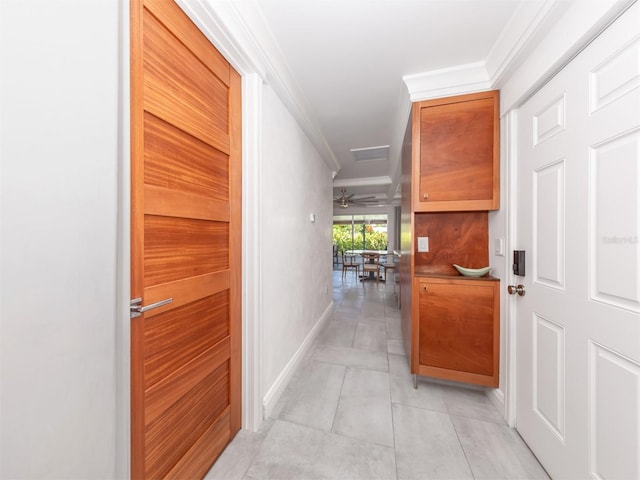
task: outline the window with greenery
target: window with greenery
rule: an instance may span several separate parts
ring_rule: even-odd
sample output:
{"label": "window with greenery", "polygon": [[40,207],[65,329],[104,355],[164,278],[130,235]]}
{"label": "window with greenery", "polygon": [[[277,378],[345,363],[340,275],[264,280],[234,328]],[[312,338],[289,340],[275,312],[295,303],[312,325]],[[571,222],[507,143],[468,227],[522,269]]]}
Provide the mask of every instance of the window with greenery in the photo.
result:
{"label": "window with greenery", "polygon": [[344,215],[334,216],[333,223],[333,243],[338,246],[339,251],[348,250],[387,250],[387,214],[381,214],[379,215]]}

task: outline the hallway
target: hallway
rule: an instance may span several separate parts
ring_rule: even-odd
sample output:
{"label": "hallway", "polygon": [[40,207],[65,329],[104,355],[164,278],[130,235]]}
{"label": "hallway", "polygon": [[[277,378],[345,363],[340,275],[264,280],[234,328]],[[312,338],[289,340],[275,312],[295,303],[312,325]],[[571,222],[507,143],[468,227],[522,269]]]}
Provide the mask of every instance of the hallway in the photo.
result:
{"label": "hallway", "polygon": [[517,434],[507,426],[499,413],[481,390],[419,380],[418,389],[414,389],[402,347],[399,312],[391,286],[369,282],[362,286],[350,272],[342,282],[340,270],[333,270],[334,313],[281,399],[271,418],[267,419],[261,431],[253,433],[241,430],[205,478],[211,480],[398,479],[546,479],[547,475]]}

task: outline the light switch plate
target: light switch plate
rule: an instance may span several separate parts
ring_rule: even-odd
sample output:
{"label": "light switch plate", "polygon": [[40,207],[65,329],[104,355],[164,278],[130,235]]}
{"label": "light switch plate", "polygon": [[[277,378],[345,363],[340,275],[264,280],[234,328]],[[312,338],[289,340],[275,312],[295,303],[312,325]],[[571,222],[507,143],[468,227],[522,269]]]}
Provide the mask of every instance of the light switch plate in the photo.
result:
{"label": "light switch plate", "polygon": [[424,253],[429,252],[429,237],[418,237],[418,252]]}
{"label": "light switch plate", "polygon": [[503,256],[505,255],[504,250],[504,239],[500,238],[496,238],[494,242],[494,252],[496,256]]}

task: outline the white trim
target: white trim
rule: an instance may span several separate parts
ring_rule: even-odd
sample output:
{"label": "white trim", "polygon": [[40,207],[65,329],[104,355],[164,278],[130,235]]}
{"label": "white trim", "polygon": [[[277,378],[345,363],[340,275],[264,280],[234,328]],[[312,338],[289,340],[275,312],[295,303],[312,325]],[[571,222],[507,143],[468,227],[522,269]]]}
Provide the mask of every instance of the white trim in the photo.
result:
{"label": "white trim", "polygon": [[477,62],[458,66],[416,74],[403,76],[403,80],[409,92],[411,101],[414,102],[434,98],[467,93],[471,93],[490,89],[491,87],[489,76],[485,67],[485,62]]}
{"label": "white trim", "polygon": [[492,84],[495,86],[503,77],[508,75],[510,69],[514,68],[520,58],[526,56],[527,50],[533,48],[534,38],[545,26],[553,23],[568,6],[568,2],[561,2],[557,0],[547,0],[542,3],[538,2],[522,2],[514,13],[496,41],[485,62],[485,66]]}
{"label": "white trim", "polygon": [[131,430],[130,420],[131,410],[131,391],[130,382],[131,362],[130,353],[131,335],[130,328],[131,322],[129,308],[131,296],[130,274],[131,264],[130,217],[131,219],[130,178],[131,161],[130,153],[130,0],[119,0],[119,23],[120,23],[118,88],[119,92],[118,132],[117,189],[118,214],[117,225],[116,296],[116,361],[115,370],[116,374],[115,451],[115,478],[129,478],[130,472],[131,450],[130,446]]}
{"label": "white trim", "polygon": [[[511,268],[511,252],[517,248],[517,180],[517,111],[511,111],[505,116],[506,132],[506,173],[507,179],[504,206],[507,210],[506,215],[506,233],[505,237],[507,267],[505,271],[505,280],[507,284],[515,284],[515,278]],[[503,295],[505,295],[506,325],[505,331],[506,357],[504,364],[505,371],[504,400],[504,412],[506,421],[510,427],[515,428],[517,416],[517,377],[516,373],[517,359],[516,353],[517,343],[517,327],[515,311],[516,305],[514,296],[505,294],[503,288]]]}
{"label": "white trim", "polygon": [[262,87],[267,75],[266,60],[257,46],[255,38],[239,16],[231,0],[219,0],[214,5],[203,0],[176,0],[176,2],[242,77],[242,163],[243,212],[242,219],[242,371],[242,421],[244,430],[256,431],[263,422],[262,405],[261,366],[263,306],[261,284],[261,252],[260,243],[262,228],[261,194],[262,116]]}
{"label": "white trim", "polygon": [[264,396],[263,404],[264,412],[264,418],[269,418],[277,403],[302,361],[313,345],[317,335],[330,319],[332,315],[334,306],[334,302],[332,300],[326,309],[309,333],[298,349],[278,376]]}
{"label": "white trim", "polygon": [[568,8],[559,8],[554,10],[553,15],[547,15],[550,26],[542,38],[535,38],[537,42],[534,47],[515,58],[513,67],[507,67],[508,75],[502,75],[494,87],[501,89],[501,97],[500,106],[502,114],[518,107],[555,75],[632,4],[637,0],[600,0],[596,2],[584,2],[576,1],[568,3]]}
{"label": "white trim", "polygon": [[260,57],[260,52],[251,47],[255,42],[250,31],[244,28],[235,11],[234,7],[229,1],[223,0],[218,1],[214,9],[206,1],[198,0],[174,0],[218,50],[241,75],[256,73],[265,81],[267,75],[264,65],[264,59]]}
{"label": "white trim", "polygon": [[553,24],[562,13],[564,7],[558,7],[564,4],[558,0],[547,0],[541,4],[537,2],[523,2],[513,14],[486,59],[477,62],[410,75],[403,76],[403,80],[408,90],[412,102],[447,96],[478,92],[496,88],[496,84],[516,65],[523,56],[527,55],[527,49],[531,48],[532,39],[548,24]]}
{"label": "white trim", "polygon": [[[404,76],[403,78],[412,102],[442,97],[508,87],[501,97],[501,112],[505,112],[521,103],[523,99],[561,67],[635,0],[602,0],[598,2],[565,2],[558,0],[547,0],[542,3],[524,1],[512,16],[486,59],[472,63]],[[515,83],[515,92],[509,89]],[[529,75],[534,70],[535,75]]]}
{"label": "white trim", "polygon": [[333,187],[345,187],[366,186],[370,186],[391,185],[391,178],[387,176],[381,176],[379,177],[370,177],[356,178],[338,179],[333,181]]}
{"label": "white trim", "polygon": [[501,389],[493,388],[485,388],[485,394],[496,408],[502,415],[504,418],[505,414],[505,397],[503,392]]}
{"label": "white trim", "polygon": [[392,181],[387,192],[387,198],[395,198],[400,186],[402,163],[402,149],[404,142],[406,132],[408,127],[408,123],[411,113],[412,103],[408,92],[403,87],[401,96],[398,102],[399,106],[395,123],[395,129],[392,138],[399,140],[392,144],[391,149],[389,154],[391,178]]}
{"label": "white trim", "polygon": [[262,101],[263,84],[259,74],[247,74],[242,77],[242,146],[243,150],[242,161],[242,207],[243,211],[242,220],[242,386],[242,423],[244,430],[257,431],[263,421],[261,403],[262,392],[261,379],[263,299],[261,278],[262,270],[261,244],[263,235],[262,230]]}

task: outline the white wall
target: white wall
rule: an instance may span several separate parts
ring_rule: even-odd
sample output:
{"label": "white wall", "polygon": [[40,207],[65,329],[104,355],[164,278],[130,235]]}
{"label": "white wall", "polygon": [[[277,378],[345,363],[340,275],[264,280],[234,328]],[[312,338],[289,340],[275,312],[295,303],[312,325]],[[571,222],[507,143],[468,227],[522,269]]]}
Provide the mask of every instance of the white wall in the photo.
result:
{"label": "white wall", "polygon": [[[330,314],[332,305],[332,176],[328,167],[282,102],[269,86],[263,88],[262,177],[261,237],[262,279],[262,389],[267,415],[281,393],[303,351],[321,323]],[[315,223],[310,223],[310,214],[315,214]]]}
{"label": "white wall", "polygon": [[1,0],[1,101],[1,237],[0,259],[1,375],[0,478],[111,478],[115,477],[116,425],[116,289],[119,33],[117,0],[61,0],[57,1]]}

